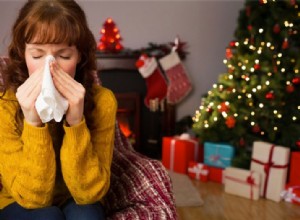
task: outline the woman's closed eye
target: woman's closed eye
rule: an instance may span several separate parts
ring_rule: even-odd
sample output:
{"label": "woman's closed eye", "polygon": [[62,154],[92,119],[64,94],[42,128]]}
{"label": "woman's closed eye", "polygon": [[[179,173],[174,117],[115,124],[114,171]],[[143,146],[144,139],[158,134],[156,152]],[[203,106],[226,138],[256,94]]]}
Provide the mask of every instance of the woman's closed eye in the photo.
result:
{"label": "woman's closed eye", "polygon": [[70,59],[70,56],[68,56],[60,55],[59,57],[63,59],[68,60]]}

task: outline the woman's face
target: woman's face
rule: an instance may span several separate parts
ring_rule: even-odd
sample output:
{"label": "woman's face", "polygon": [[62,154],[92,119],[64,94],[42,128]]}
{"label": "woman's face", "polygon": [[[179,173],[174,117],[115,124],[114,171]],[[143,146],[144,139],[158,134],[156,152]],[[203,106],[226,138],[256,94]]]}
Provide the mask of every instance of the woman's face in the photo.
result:
{"label": "woman's face", "polygon": [[66,44],[26,44],[25,51],[25,57],[26,63],[28,70],[29,76],[33,73],[39,68],[43,67],[45,62],[45,57],[48,55],[52,55],[55,59],[58,65],[61,67],[63,71],[67,73],[74,78],[76,70],[76,66],[80,61],[80,54],[75,46],[69,46]]}

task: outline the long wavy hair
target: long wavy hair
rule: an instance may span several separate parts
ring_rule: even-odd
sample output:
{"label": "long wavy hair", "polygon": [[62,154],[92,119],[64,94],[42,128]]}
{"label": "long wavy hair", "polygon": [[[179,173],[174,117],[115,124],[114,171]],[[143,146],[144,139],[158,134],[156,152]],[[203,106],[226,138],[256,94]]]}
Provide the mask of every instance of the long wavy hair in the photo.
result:
{"label": "long wavy hair", "polygon": [[[29,0],[21,9],[12,29],[12,39],[8,49],[10,61],[5,71],[4,69],[4,91],[11,89],[15,92],[20,85],[29,77],[25,59],[25,47],[26,43],[46,44],[67,44],[70,46],[76,46],[80,54],[81,59],[77,66],[75,76],[75,80],[81,83],[86,90],[84,112],[89,128],[92,124],[92,119],[89,117],[94,106],[92,90],[92,85],[94,81],[93,71],[96,71],[96,61],[95,57],[96,47],[96,42],[92,33],[88,27],[85,14],[79,5],[74,0]],[[17,117],[23,117],[21,109],[17,112]]]}

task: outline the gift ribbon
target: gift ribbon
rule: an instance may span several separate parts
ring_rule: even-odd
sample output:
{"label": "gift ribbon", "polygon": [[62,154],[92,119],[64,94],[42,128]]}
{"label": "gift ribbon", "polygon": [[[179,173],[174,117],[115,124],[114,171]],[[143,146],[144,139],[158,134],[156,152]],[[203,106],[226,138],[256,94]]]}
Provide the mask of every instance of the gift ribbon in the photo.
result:
{"label": "gift ribbon", "polygon": [[193,140],[188,139],[184,139],[176,138],[178,139],[173,138],[171,141],[170,148],[170,170],[173,171],[174,169],[174,165],[175,149],[175,145],[177,140],[183,140],[188,141],[194,143],[194,160],[197,161],[198,159],[198,142]]}
{"label": "gift ribbon", "polygon": [[253,187],[258,187],[257,183],[256,185],[255,182],[255,181],[252,175],[253,173],[253,171],[250,171],[250,175],[245,179],[247,180],[243,180],[233,177],[229,176],[225,176],[226,179],[231,180],[235,182],[239,182],[238,183],[250,185],[250,198],[253,199]]}
{"label": "gift ribbon", "polygon": [[291,202],[296,201],[294,202],[300,203],[300,197],[297,196],[293,191],[296,189],[300,189],[300,186],[295,186],[291,187],[288,187],[288,189],[281,192],[281,197],[287,202]]}
{"label": "gift ribbon", "polygon": [[205,170],[203,165],[196,164],[198,165],[194,165],[193,167],[188,168],[188,172],[193,173],[195,173],[195,179],[199,180],[200,179],[200,175],[207,176],[208,174],[208,170]]}
{"label": "gift ribbon", "polygon": [[221,145],[217,145],[216,147],[216,151],[215,154],[208,156],[208,160],[217,165],[224,166],[225,166],[223,162],[222,163],[222,159],[224,161],[228,161],[231,159],[227,157],[222,157],[222,155],[218,153],[220,147],[222,147]]}
{"label": "gift ribbon", "polygon": [[267,187],[269,178],[270,169],[273,168],[287,168],[288,165],[275,165],[273,161],[272,163],[273,152],[274,152],[275,145],[272,145],[270,151],[268,161],[267,163],[263,162],[253,158],[251,160],[254,162],[264,166],[264,171],[266,176],[264,185],[263,194],[264,199],[266,196]]}

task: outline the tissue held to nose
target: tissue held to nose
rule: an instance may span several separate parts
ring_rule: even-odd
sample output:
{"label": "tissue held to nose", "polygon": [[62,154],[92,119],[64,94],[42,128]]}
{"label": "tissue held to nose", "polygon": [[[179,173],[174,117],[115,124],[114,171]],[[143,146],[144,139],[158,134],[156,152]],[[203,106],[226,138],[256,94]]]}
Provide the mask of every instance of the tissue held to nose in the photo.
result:
{"label": "tissue held to nose", "polygon": [[53,82],[50,71],[50,62],[55,60],[54,56],[48,55],[45,59],[45,65],[44,69],[42,85],[41,92],[37,98],[35,105],[37,112],[40,117],[41,121],[44,123],[48,122],[53,119],[57,122],[61,121],[63,116],[66,112],[68,108],[68,103],[66,99],[57,91],[53,83]]}

